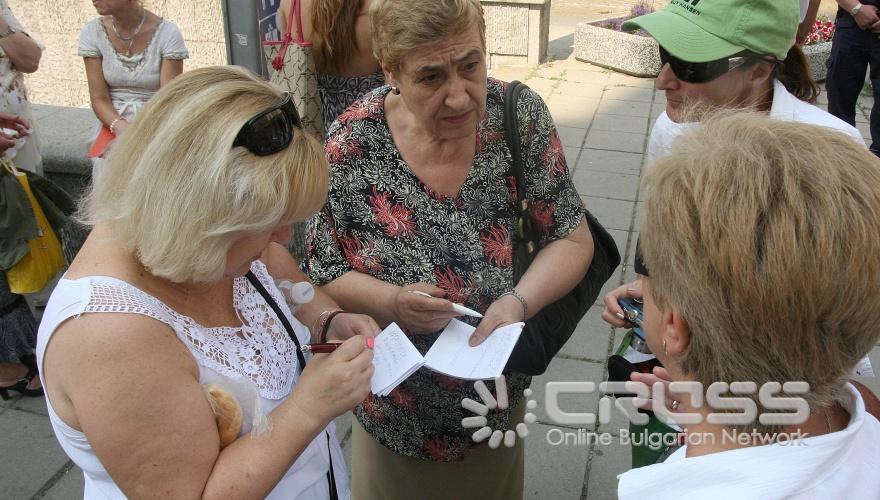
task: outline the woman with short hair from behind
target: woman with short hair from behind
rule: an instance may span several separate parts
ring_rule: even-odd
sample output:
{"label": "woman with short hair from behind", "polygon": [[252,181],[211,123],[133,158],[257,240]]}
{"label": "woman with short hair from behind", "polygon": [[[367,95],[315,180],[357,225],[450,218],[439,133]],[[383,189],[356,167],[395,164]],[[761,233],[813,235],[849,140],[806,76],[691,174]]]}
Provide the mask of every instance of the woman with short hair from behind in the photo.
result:
{"label": "woman with short hair from behind", "polygon": [[[636,469],[621,475],[618,493],[621,499],[713,497],[762,498],[880,498],[880,482],[874,472],[879,460],[880,423],[867,412],[861,394],[847,381],[855,365],[880,341],[880,160],[840,132],[812,125],[788,123],[751,113],[713,117],[677,140],[669,155],[660,159],[642,182],[647,204],[640,239],[648,276],[641,278],[645,297],[643,326],[649,346],[664,366],[657,374],[668,382],[699,382],[704,391],[713,383],[750,382],[759,390],[767,383],[808,382],[807,394],[789,392],[787,396],[803,398],[810,408],[805,421],[779,424],[757,421],[734,424],[712,423],[707,415],[717,410],[709,398],[699,407],[686,394],[667,391],[664,404],[654,399],[653,410],[668,413],[685,427],[687,443],[662,463]],[[744,396],[753,399],[758,414],[785,412],[765,406],[754,392]],[[682,413],[697,414],[698,422],[682,423]],[[633,379],[651,384],[658,377],[638,374]],[[733,431],[748,435],[746,440],[732,439]],[[788,437],[801,435],[803,441],[787,443]]]}
{"label": "woman with short hair from behind", "polygon": [[[110,154],[106,173],[92,187],[81,207],[81,218],[95,227],[50,299],[39,331],[38,354],[52,425],[64,450],[85,473],[85,498],[272,498],[325,499],[348,498],[347,473],[332,421],[367,396],[372,369],[371,338],[379,329],[369,317],[350,314],[325,315],[339,307],[318,290],[314,301],[291,309],[274,283],[275,279],[307,280],[282,245],[290,238],[290,224],[310,216],[325,201],[328,168],[319,143],[301,130],[290,97],[246,71],[232,66],[201,68],[178,77],[154,96]],[[306,367],[297,346],[326,337],[344,343],[332,354],[314,355]],[[220,412],[217,405],[230,399],[237,401],[240,428],[224,426],[227,419],[236,422],[236,412]],[[206,388],[220,396],[206,397]],[[268,426],[259,416],[268,414]]]}

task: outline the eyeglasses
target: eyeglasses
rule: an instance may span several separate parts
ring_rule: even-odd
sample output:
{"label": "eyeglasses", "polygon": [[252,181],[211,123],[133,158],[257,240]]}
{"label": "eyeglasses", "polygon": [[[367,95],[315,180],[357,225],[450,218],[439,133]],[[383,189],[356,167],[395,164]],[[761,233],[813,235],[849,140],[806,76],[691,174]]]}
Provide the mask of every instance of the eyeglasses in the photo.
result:
{"label": "eyeglasses", "polygon": [[713,61],[697,63],[689,62],[674,57],[661,46],[658,46],[661,65],[669,64],[672,71],[679,80],[691,83],[706,83],[713,80],[734,69],[743,65],[747,62],[762,59],[761,56],[748,52]]}
{"label": "eyeglasses", "polygon": [[290,93],[285,92],[282,97],[265,110],[261,111],[248,120],[239,131],[231,147],[243,146],[256,156],[268,156],[283,150],[289,145],[293,137],[293,129],[302,127],[301,122],[292,100]]}

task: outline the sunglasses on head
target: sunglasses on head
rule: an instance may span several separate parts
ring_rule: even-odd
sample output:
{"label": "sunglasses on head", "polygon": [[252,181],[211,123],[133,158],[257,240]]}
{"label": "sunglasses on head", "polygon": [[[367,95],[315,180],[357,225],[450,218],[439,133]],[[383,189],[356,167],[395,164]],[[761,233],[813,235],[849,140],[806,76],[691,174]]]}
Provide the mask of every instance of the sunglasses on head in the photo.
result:
{"label": "sunglasses on head", "polygon": [[301,128],[301,122],[292,100],[291,93],[285,92],[278,100],[269,107],[261,111],[248,120],[239,131],[231,147],[243,146],[256,156],[264,156],[271,155],[283,150],[289,145],[293,138],[294,128]]}
{"label": "sunglasses on head", "polygon": [[695,63],[682,60],[670,54],[662,46],[658,46],[661,66],[669,64],[672,71],[679,80],[691,83],[706,83],[715,79],[732,70],[752,61],[763,60],[761,56],[748,51],[743,52],[729,57],[707,62]]}

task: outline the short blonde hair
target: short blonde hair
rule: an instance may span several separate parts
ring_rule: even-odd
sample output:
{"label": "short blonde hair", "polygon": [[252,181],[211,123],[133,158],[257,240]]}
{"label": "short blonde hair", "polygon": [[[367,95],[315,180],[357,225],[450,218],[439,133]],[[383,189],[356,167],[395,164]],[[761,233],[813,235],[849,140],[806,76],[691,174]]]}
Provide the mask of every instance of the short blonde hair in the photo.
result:
{"label": "short blonde hair", "polygon": [[715,382],[752,381],[760,386],[766,382],[807,381],[811,392],[805,398],[813,408],[829,404],[858,361],[878,342],[880,318],[880,161],[864,147],[836,130],[812,125],[783,122],[747,111],[708,118],[695,130],[679,138],[668,155],[658,161],[642,182],[647,198],[641,240],[643,255],[649,269],[652,295],[662,311],[674,304],[688,323],[691,342],[679,361],[682,371],[705,386]]}
{"label": "short blonde hair", "polygon": [[370,16],[373,52],[379,61],[393,71],[398,71],[406,54],[417,47],[468,32],[476,26],[479,31],[481,46],[485,51],[485,22],[481,5],[479,0],[439,0],[423,1],[401,0],[373,0],[370,9]]}
{"label": "short blonde hair", "polygon": [[113,147],[102,173],[81,204],[80,219],[87,224],[106,222],[117,237],[136,252],[141,262],[152,274],[177,282],[212,282],[221,278],[225,269],[227,252],[237,238],[246,233],[270,230],[281,224],[305,219],[318,210],[327,196],[328,169],[321,145],[302,130],[295,130],[291,144],[281,152],[267,156],[255,156],[243,147],[231,147],[245,121],[271,105],[282,95],[280,91],[245,70],[230,65],[197,69],[183,74],[159,90]]}

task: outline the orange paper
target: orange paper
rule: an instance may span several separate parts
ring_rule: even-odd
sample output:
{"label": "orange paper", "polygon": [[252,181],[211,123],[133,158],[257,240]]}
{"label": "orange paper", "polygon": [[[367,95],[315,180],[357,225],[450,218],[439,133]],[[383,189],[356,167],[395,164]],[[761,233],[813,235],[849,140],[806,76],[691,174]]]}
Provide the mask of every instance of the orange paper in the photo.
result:
{"label": "orange paper", "polygon": [[90,158],[101,157],[105,152],[116,136],[107,126],[103,126],[97,137],[88,152],[88,157]]}

